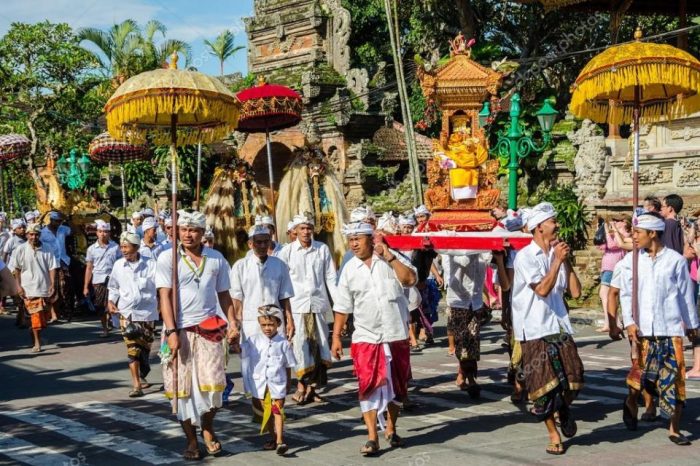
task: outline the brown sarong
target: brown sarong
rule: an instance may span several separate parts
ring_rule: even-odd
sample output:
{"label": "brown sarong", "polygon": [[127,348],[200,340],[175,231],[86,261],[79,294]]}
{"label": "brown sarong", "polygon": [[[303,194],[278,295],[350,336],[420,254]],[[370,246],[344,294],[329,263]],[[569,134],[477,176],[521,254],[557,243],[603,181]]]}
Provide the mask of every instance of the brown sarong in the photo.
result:
{"label": "brown sarong", "polygon": [[455,354],[458,360],[463,361],[479,361],[480,357],[480,319],[476,312],[470,309],[454,308],[450,308],[447,326],[448,331],[451,332],[455,340]]}
{"label": "brown sarong", "polygon": [[103,313],[107,307],[109,290],[108,291],[107,282],[99,284],[93,284],[93,290],[94,296],[93,303],[98,313]]}
{"label": "brown sarong", "polygon": [[572,336],[565,334],[561,334],[530,341],[521,342],[523,370],[525,378],[525,385],[528,391],[530,400],[535,402],[532,412],[539,420],[543,420],[564,406],[569,404],[583,387],[583,377],[584,369]]}
{"label": "brown sarong", "polygon": [[[149,361],[151,346],[154,340],[155,322],[147,321],[140,322],[131,322],[135,325],[141,328],[141,336],[134,339],[130,339],[123,335],[124,342],[127,348],[127,352],[129,363],[136,361],[139,362],[140,377],[145,378],[150,371],[150,363]],[[122,333],[130,322],[124,316],[120,316],[120,326]]]}

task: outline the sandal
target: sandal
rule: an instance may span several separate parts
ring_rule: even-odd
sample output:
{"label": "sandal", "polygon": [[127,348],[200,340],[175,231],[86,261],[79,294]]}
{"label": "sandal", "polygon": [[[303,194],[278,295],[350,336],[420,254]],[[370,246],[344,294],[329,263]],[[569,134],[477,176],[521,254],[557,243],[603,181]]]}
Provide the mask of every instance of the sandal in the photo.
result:
{"label": "sandal", "polygon": [[221,452],[222,450],[222,446],[220,442],[215,438],[213,438],[211,442],[206,442],[208,441],[204,440],[205,447],[207,451],[208,454],[214,456]]}
{"label": "sandal", "polygon": [[183,452],[182,456],[184,460],[189,461],[197,461],[201,460],[201,453],[199,449],[198,448],[193,450],[188,449]]}
{"label": "sandal", "polygon": [[301,390],[297,390],[291,398],[294,401],[298,404],[304,404],[306,401],[305,393]]}
{"label": "sandal", "polygon": [[422,352],[422,348],[421,346],[417,344],[410,347],[411,354],[412,353],[420,353]]}
{"label": "sandal", "polygon": [[689,439],[683,435],[681,434],[677,434],[679,435],[670,435],[669,438],[674,444],[681,446],[687,446],[691,445],[691,443]]}
{"label": "sandal", "polygon": [[33,353],[37,353],[41,352],[41,347],[37,346],[33,346],[35,347],[32,347],[31,352]]}
{"label": "sandal", "polygon": [[553,455],[561,455],[565,454],[565,449],[563,444],[561,443],[549,443],[546,449],[546,453]]}
{"label": "sandal", "polygon": [[304,404],[309,403],[316,402],[318,403],[327,401],[324,398],[319,395],[314,391],[313,391],[309,393],[304,397]]}
{"label": "sandal", "polygon": [[269,441],[264,443],[263,446],[263,450],[269,451],[274,450],[276,450],[277,446],[276,442],[275,440],[271,440]]}
{"label": "sandal", "polygon": [[280,456],[282,456],[288,451],[288,447],[286,443],[277,443],[276,446],[276,454]]}
{"label": "sandal", "polygon": [[398,434],[394,433],[393,433],[389,435],[385,435],[386,440],[389,441],[391,447],[394,448],[403,447],[404,445],[404,441]]}
{"label": "sandal", "polygon": [[623,421],[627,429],[631,431],[637,431],[637,425],[638,421],[636,417],[632,415],[632,414],[625,400],[623,403]]}
{"label": "sandal", "polygon": [[147,389],[151,387],[152,385],[152,384],[148,382],[145,378],[141,378],[140,385],[141,389]]}
{"label": "sandal", "polygon": [[364,456],[372,456],[377,454],[379,450],[379,445],[377,441],[372,441],[370,440],[365,443],[365,445],[361,448],[360,453]]}
{"label": "sandal", "polygon": [[131,390],[128,395],[130,398],[143,397],[144,395],[143,391],[139,388],[135,388]]}

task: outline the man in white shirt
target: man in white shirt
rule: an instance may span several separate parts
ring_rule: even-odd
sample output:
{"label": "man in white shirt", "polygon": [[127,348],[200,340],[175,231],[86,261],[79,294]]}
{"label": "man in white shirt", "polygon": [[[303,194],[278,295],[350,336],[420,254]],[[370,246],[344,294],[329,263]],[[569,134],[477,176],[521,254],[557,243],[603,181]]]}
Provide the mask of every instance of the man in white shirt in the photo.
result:
{"label": "man in white shirt", "polygon": [[156,260],[164,247],[156,241],[157,237],[157,224],[154,217],[150,216],[151,217],[146,217],[141,225],[143,235],[138,253],[144,256]]}
{"label": "man in white shirt", "polygon": [[555,423],[554,415],[558,411],[563,435],[569,438],[576,434],[577,426],[569,407],[583,386],[583,366],[572,336],[573,331],[564,299],[565,290],[575,299],[580,295],[581,285],[568,259],[571,247],[557,239],[558,227],[556,212],[550,203],[543,202],[531,209],[522,209],[523,219],[533,236],[531,244],[519,251],[514,263],[514,278],[512,300],[512,315],[514,336],[521,344],[526,387],[530,398],[535,403],[530,412],[546,425],[550,441],[546,450],[548,454],[559,455],[566,453]]}
{"label": "man in white shirt", "polygon": [[359,452],[364,455],[375,455],[379,450],[377,422],[384,428],[383,414],[388,411],[386,422],[385,437],[393,447],[402,446],[403,440],[395,433],[399,407],[395,400],[392,379],[390,342],[408,340],[408,332],[405,317],[409,309],[403,288],[413,286],[416,282],[416,273],[413,267],[404,263],[383,243],[373,244],[373,226],[365,223],[354,223],[344,227],[350,249],[354,255],[347,263],[340,276],[334,304],[335,318],[331,353],[338,360],[342,355],[341,332],[349,314],[354,315],[354,330],[352,335],[351,356],[358,379],[360,405],[368,432],[368,440]]}
{"label": "man in white shirt", "polygon": [[57,321],[60,316],[70,321],[72,319],[75,297],[69,268],[71,259],[67,251],[67,245],[68,241],[71,236],[71,231],[69,227],[63,224],[63,218],[61,213],[57,211],[51,211],[49,214],[50,223],[41,230],[41,235],[40,240],[48,248],[53,251],[54,255],[59,266],[57,273],[56,288],[56,293],[57,299],[51,303],[50,307],[51,317],[50,323]]}
{"label": "man in white shirt", "polygon": [[49,300],[54,297],[57,271],[59,267],[52,250],[40,241],[41,225],[32,223],[27,230],[28,241],[17,248],[12,257],[8,267],[13,273],[17,282],[19,296],[24,300],[25,307],[31,318],[31,327],[34,344],[31,352],[41,352],[40,332],[47,327]]}
{"label": "man in white shirt", "polygon": [[633,240],[638,244],[638,315],[633,315],[632,302],[632,254],[628,254],[622,261],[620,283],[620,299],[623,321],[629,338],[638,349],[637,366],[632,368],[626,379],[630,391],[623,408],[623,420],[628,429],[635,430],[637,426],[637,399],[642,387],[659,396],[659,407],[663,416],[670,419],[669,438],[676,445],[690,445],[690,441],[680,433],[679,424],[686,398],[685,385],[685,364],[683,352],[683,337],[687,335],[691,342],[696,337],[699,324],[694,297],[694,287],[689,275],[686,259],[680,254],[663,244],[666,224],[661,216],[655,213],[646,213],[639,216],[633,232]]}
{"label": "man in white shirt", "polygon": [[120,251],[123,256],[114,263],[108,282],[109,296],[108,305],[110,314],[120,315],[120,326],[127,349],[128,363],[132,380],[132,389],[129,393],[129,397],[140,397],[144,395],[143,389],[150,386],[145,380],[150,370],[149,360],[151,345],[154,339],[155,323],[158,319],[156,281],[156,261],[139,253],[140,240],[136,234],[129,232],[123,232],[120,238]]}
{"label": "man in white shirt", "polygon": [[109,336],[108,322],[111,314],[107,311],[108,293],[107,283],[115,261],[122,256],[118,245],[110,239],[111,224],[99,219],[95,221],[97,241],[88,247],[85,258],[86,262],[84,281],[83,294],[86,298],[90,298],[92,289],[92,301],[101,320],[102,330],[100,337],[104,338]]}
{"label": "man in white shirt", "polygon": [[447,328],[454,339],[455,347],[455,355],[459,363],[456,385],[462,390],[466,390],[472,399],[479,399],[481,389],[476,380],[478,364],[480,357],[480,328],[484,310],[483,289],[487,264],[492,256],[488,253],[457,256],[449,255],[443,255],[447,291],[446,302],[449,311],[448,315]]}
{"label": "man in white shirt", "polygon": [[141,211],[134,211],[132,214],[130,223],[127,227],[127,231],[137,234],[141,238],[143,234],[141,225],[143,221],[143,215]]}
{"label": "man in white shirt", "polygon": [[[21,218],[13,219],[11,223],[12,236],[5,244],[2,250],[2,259],[4,262],[9,264],[13,251],[26,242],[26,222]],[[15,325],[21,328],[26,328],[26,311],[23,300],[18,296],[14,296],[12,301],[16,303],[17,309],[17,313]]]}
{"label": "man in white shirt", "polygon": [[293,341],[293,348],[297,364],[295,369],[298,382],[297,392],[291,398],[298,403],[306,403],[316,401],[324,401],[316,393],[317,388],[325,386],[327,382],[327,370],[331,365],[330,347],[328,340],[328,325],[324,314],[331,310],[330,298],[335,294],[336,282],[336,271],[329,248],[323,243],[313,240],[314,224],[313,220],[305,215],[299,214],[294,217],[297,239],[283,248],[277,257],[287,264],[295,296],[289,298],[296,331]]}
{"label": "man in white shirt", "polygon": [[[165,393],[168,398],[176,398],[178,418],[187,438],[187,447],[183,455],[184,460],[196,460],[201,458],[196,433],[196,426],[201,426],[203,439],[208,452],[213,455],[221,451],[221,445],[214,432],[213,421],[216,409],[222,407],[222,395],[226,384],[225,375],[223,337],[227,336],[229,344],[237,340],[239,327],[229,293],[230,286],[227,262],[220,252],[203,246],[201,241],[206,227],[205,215],[199,212],[189,213],[183,210],[178,213],[178,235],[180,243],[176,251],[178,258],[177,308],[173,306],[172,295],[173,285],[172,248],[162,252],[157,259],[156,280],[164,326],[164,335],[170,349],[177,357],[177,386],[173,381],[174,367],[172,362],[163,365],[163,379],[165,383]],[[219,305],[228,318],[228,323],[217,315]]]}
{"label": "man in white shirt", "polygon": [[295,327],[291,310],[290,299],[294,294],[294,290],[287,265],[277,257],[269,255],[271,240],[270,230],[266,227],[261,225],[255,225],[248,232],[248,245],[252,253],[237,261],[231,268],[230,278],[231,286],[230,292],[236,311],[236,315],[242,322],[241,336],[243,340],[249,336],[260,332],[260,327],[258,323],[258,310],[261,306],[275,305],[284,310],[284,321],[280,332],[289,339],[293,338]]}

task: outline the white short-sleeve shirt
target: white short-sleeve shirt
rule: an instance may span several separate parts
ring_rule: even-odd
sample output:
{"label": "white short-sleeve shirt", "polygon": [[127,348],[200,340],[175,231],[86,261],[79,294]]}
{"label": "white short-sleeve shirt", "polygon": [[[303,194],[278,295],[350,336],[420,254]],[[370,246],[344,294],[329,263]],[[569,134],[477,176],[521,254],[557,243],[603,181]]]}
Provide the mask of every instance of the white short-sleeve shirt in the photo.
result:
{"label": "white short-sleeve shirt", "polygon": [[[222,254],[215,250],[204,246],[202,250],[203,259],[198,268],[184,253],[181,246],[179,250],[178,270],[179,292],[178,309],[176,313],[177,328],[185,328],[197,325],[204,320],[217,314],[218,298],[218,293],[228,291],[230,287],[228,269],[228,264]],[[172,248],[162,252],[157,259],[156,278],[156,288],[172,288]]]}
{"label": "white short-sleeve shirt", "polygon": [[146,257],[156,260],[164,248],[164,245],[156,241],[151,248],[142,240],[139,250],[139,254]]}
{"label": "white short-sleeve shirt", "polygon": [[[355,256],[348,260],[340,275],[337,291],[337,297],[333,307],[334,311],[345,314],[353,314],[355,331],[352,336],[352,343],[362,342],[376,344],[404,340],[408,338],[407,329],[404,317],[408,312],[408,303],[403,287],[399,281],[391,265],[377,255],[373,254],[370,267]],[[414,272],[415,267],[408,265]]]}
{"label": "white short-sleeve shirt", "polygon": [[107,245],[103,245],[97,242],[88,247],[86,254],[85,261],[93,264],[92,277],[92,284],[103,284],[107,279],[111,273],[114,264],[122,255],[119,247],[115,241],[109,241]]}
{"label": "white short-sleeve shirt", "polygon": [[48,226],[43,227],[40,234],[40,241],[45,244],[47,248],[53,252],[56,259],[66,265],[70,265],[70,258],[67,253],[66,242],[67,237],[71,235],[71,229],[65,225],[60,225],[55,235]]}
{"label": "white short-sleeve shirt", "polygon": [[253,254],[237,261],[230,270],[230,291],[232,298],[242,302],[243,307],[242,318],[244,322],[257,322],[259,307],[272,304],[280,306],[280,300],[294,297],[294,290],[287,265],[280,259],[269,255],[263,264],[257,256]]}
{"label": "white short-sleeve shirt", "polygon": [[547,255],[534,241],[518,252],[514,265],[514,278],[512,298],[512,314],[514,335],[517,340],[522,341],[538,339],[546,336],[558,334],[562,331],[573,336],[573,330],[564,301],[563,294],[567,286],[567,279],[566,270],[563,264],[560,268],[555,286],[545,298],[536,294],[531,286],[540,283],[550,270],[553,259],[553,247]]}
{"label": "white short-sleeve shirt", "polygon": [[447,305],[452,308],[479,310],[483,307],[483,289],[485,278],[487,264],[490,259],[490,253],[488,256],[481,254],[471,254],[473,255],[456,256],[446,255],[442,258],[449,264],[444,268],[448,272],[446,275],[446,285],[447,289],[446,300]]}
{"label": "white short-sleeve shirt", "polygon": [[246,339],[241,346],[242,368],[241,368],[245,391],[258,399],[264,399],[266,387],[270,392],[271,399],[282,399],[286,397],[287,381],[287,369],[295,367],[297,363],[291,345],[282,335],[278,333],[270,339],[262,333],[257,333]]}
{"label": "white short-sleeve shirt", "polygon": [[20,275],[21,285],[27,297],[50,297],[49,293],[51,284],[50,277],[50,271],[60,267],[52,249],[41,243],[40,248],[34,249],[30,243],[26,242],[15,250],[10,261],[9,268],[11,271],[20,270]]}
{"label": "white short-sleeve shirt", "polygon": [[280,253],[276,256],[288,265],[295,295],[289,299],[293,313],[318,313],[327,311],[331,306],[329,296],[329,291],[331,297],[335,294],[336,282],[336,272],[329,248],[323,243],[313,240],[309,248],[304,248],[298,239],[284,246]]}
{"label": "white short-sleeve shirt", "polygon": [[134,321],[154,321],[158,319],[156,283],[156,261],[141,255],[137,261],[130,262],[123,258],[118,259],[115,263],[108,282],[109,300],[115,303],[121,315]]}

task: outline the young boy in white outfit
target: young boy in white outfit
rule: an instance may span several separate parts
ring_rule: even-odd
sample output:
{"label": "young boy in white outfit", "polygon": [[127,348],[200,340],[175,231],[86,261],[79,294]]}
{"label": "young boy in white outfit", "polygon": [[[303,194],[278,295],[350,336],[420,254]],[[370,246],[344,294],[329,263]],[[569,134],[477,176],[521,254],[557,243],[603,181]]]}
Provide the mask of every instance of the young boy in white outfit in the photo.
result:
{"label": "young boy in white outfit", "polygon": [[263,449],[268,450],[276,450],[277,455],[284,455],[288,449],[283,437],[284,414],[283,409],[291,368],[297,365],[292,348],[288,340],[278,333],[278,328],[283,321],[282,310],[275,305],[265,305],[258,309],[259,315],[258,320],[262,333],[255,334],[246,339],[241,346],[242,368],[242,374],[245,392],[253,397],[253,408],[254,418],[261,421],[261,434],[266,428],[272,436],[271,440],[264,444]]}

